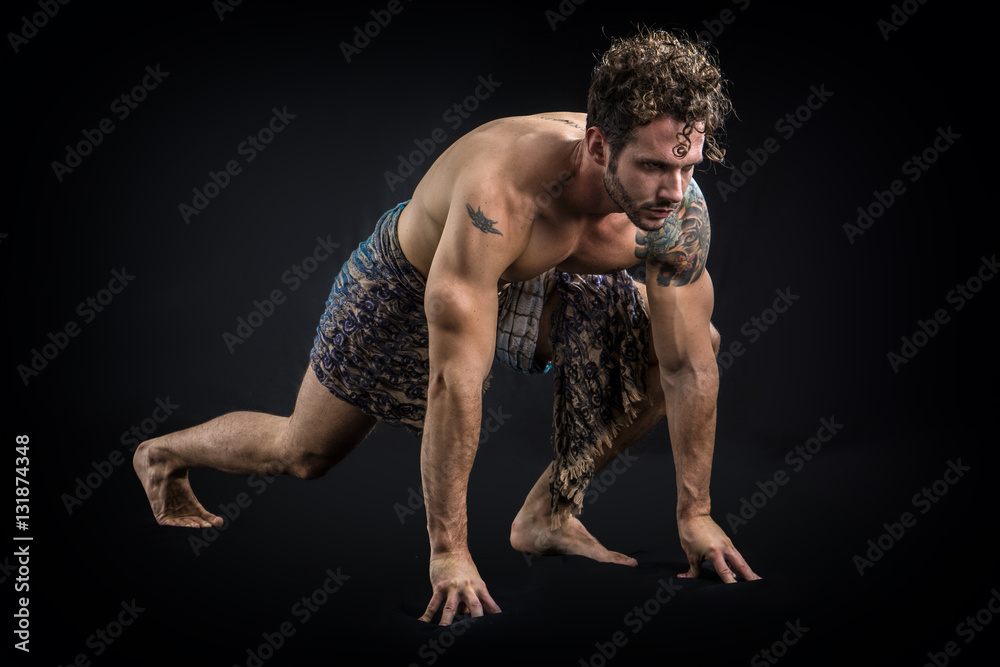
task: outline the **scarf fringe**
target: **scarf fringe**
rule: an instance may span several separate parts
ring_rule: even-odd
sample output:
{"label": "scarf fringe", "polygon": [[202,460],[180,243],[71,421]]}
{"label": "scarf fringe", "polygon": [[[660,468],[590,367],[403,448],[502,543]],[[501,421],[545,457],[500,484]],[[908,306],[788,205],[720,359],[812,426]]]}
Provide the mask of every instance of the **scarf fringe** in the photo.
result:
{"label": "scarf fringe", "polygon": [[[550,486],[552,493],[551,530],[558,530],[568,518],[582,513],[585,494],[596,471],[595,460],[612,448],[618,434],[633,423],[639,412],[636,405],[646,401],[645,384],[649,339],[649,327],[644,305],[630,276],[623,271],[611,276],[560,276],[559,286],[562,308],[555,313],[552,326],[553,364],[556,371],[556,392],[552,441],[555,457]],[[588,368],[591,375],[584,381]]]}

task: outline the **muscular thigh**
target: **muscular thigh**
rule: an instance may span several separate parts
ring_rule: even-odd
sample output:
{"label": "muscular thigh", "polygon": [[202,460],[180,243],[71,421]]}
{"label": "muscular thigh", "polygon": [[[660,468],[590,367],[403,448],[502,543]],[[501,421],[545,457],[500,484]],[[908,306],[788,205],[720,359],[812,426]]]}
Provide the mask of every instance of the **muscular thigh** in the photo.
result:
{"label": "muscular thigh", "polygon": [[377,423],[376,419],[365,414],[353,406],[336,397],[320,383],[312,369],[307,368],[300,386],[294,409],[283,435],[287,443],[316,455],[329,456],[339,461],[368,435]]}

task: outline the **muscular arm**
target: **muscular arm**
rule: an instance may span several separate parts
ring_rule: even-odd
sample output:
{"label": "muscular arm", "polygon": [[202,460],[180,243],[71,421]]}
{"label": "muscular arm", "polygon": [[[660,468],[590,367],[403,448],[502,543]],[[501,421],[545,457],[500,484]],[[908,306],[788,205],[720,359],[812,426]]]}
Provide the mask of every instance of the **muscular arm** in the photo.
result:
{"label": "muscular arm", "polygon": [[511,222],[500,223],[491,217],[506,211],[506,207],[489,198],[474,194],[454,197],[443,234],[428,274],[424,305],[428,320],[430,373],[427,409],[421,449],[421,469],[431,553],[432,599],[422,619],[428,621],[442,608],[441,624],[447,624],[465,607],[475,616],[500,611],[486,589],[468,552],[466,498],[468,482],[480,435],[482,385],[491,368],[496,336],[498,278],[518,251],[519,237]]}
{"label": "muscular arm", "polygon": [[711,336],[711,317],[714,306],[714,292],[710,276],[705,268],[711,236],[709,219],[703,196],[696,183],[692,181],[678,210],[655,232],[637,234],[637,257],[647,261],[647,287],[653,342],[658,361],[675,464],[678,495],[676,512],[680,537],[691,566],[688,576],[697,576],[702,560],[711,559],[724,580],[734,581],[733,570],[748,579],[756,577],[711,517],[710,484],[714,443],[719,376]]}

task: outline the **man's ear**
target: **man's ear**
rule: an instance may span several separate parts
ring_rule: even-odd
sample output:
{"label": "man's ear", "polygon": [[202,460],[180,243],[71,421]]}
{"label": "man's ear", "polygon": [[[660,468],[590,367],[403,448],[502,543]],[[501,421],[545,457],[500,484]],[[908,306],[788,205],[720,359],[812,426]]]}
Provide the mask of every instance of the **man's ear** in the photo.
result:
{"label": "man's ear", "polygon": [[585,139],[587,151],[590,159],[598,165],[603,167],[607,167],[610,159],[611,148],[603,131],[595,126],[587,127]]}

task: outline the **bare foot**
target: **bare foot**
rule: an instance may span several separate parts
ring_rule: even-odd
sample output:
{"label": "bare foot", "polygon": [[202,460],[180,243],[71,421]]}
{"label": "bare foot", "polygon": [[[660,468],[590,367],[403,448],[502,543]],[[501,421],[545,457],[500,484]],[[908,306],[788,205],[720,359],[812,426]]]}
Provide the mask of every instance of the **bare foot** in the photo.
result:
{"label": "bare foot", "polygon": [[224,519],[207,511],[196,498],[191,488],[186,470],[176,470],[169,466],[164,455],[157,450],[154,439],[142,443],[136,450],[133,460],[134,468],[144,488],[156,521],[161,525],[198,528],[219,527],[224,523]]}
{"label": "bare foot", "polygon": [[524,553],[538,555],[579,555],[588,557],[601,562],[615,563],[632,566],[637,566],[637,561],[633,558],[607,549],[595,538],[589,532],[577,518],[570,516],[564,519],[559,529],[552,531],[550,525],[550,516],[548,512],[532,512],[523,506],[512,523],[510,541],[513,548]]}

